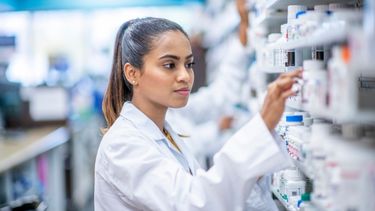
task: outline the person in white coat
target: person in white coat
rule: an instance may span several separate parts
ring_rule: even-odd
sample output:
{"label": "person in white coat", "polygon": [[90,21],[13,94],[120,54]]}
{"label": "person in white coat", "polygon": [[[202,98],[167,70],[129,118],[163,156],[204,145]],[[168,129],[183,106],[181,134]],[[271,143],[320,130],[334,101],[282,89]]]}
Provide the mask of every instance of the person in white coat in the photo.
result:
{"label": "person in white coat", "polygon": [[257,180],[263,175],[283,168],[289,165],[287,158],[271,134],[283,112],[286,98],[294,94],[291,88],[296,77],[300,77],[301,72],[297,71],[284,74],[269,86],[268,93],[261,111],[232,137],[214,157],[214,165],[207,171],[201,169],[179,136],[165,120],[166,109],[184,107],[187,103],[194,78],[193,67],[194,61],[188,37],[179,25],[166,19],[154,18],[144,18],[128,21],[122,25],[116,37],[114,59],[109,83],[103,102],[103,110],[108,126],[97,153],[95,169],[95,189],[94,198],[96,211],[107,210],[164,210],[243,210],[246,199]]}
{"label": "person in white coat", "polygon": [[240,102],[242,90],[248,76],[247,72],[249,65],[251,52],[248,47],[247,34],[243,27],[249,25],[248,14],[244,0],[236,0],[238,15],[234,10],[231,14],[232,17],[240,17],[240,23],[236,33],[231,32],[226,42],[228,47],[225,50],[225,56],[217,58],[222,61],[216,69],[217,77],[208,86],[202,87],[195,93],[190,96],[188,104],[182,108],[174,109],[169,109],[167,113],[166,119],[174,124],[174,130],[185,135],[188,139],[189,144],[198,157],[203,157],[209,153],[215,151],[220,148],[220,141],[217,140],[228,127],[221,127],[218,122],[224,117],[224,122],[229,115],[225,113],[233,109],[234,106]]}
{"label": "person in white coat", "polygon": [[[245,0],[236,0],[238,14],[230,14],[233,16],[239,15],[240,19],[240,24],[238,25],[236,33],[232,33],[228,40],[228,47],[223,58],[219,58],[221,62],[217,69],[218,75],[208,86],[200,88],[198,91],[190,95],[188,104],[182,108],[174,109],[168,109],[166,119],[169,124],[173,125],[174,131],[179,134],[183,134],[182,138],[191,150],[202,168],[207,169],[211,164],[212,157],[223,145],[231,133],[243,123],[250,119],[252,114],[248,111],[237,109],[234,118],[228,118],[229,116],[220,117],[225,113],[228,107],[233,106],[239,102],[241,95],[237,93],[243,92],[244,85],[248,68],[248,64],[251,57],[251,51],[247,50],[251,47],[247,38],[247,28],[249,24],[248,13]],[[247,200],[245,210],[250,211],[277,211],[278,209],[271,195],[271,175],[264,175],[254,186]]]}

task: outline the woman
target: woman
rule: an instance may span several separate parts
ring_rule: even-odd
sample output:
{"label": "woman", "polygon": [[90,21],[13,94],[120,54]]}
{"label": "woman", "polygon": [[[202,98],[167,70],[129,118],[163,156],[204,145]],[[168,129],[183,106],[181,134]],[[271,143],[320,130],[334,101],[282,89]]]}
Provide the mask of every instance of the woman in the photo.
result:
{"label": "woman", "polygon": [[187,149],[185,145],[164,118],[168,108],[179,108],[187,104],[194,77],[193,68],[194,61],[188,37],[179,25],[168,20],[156,18],[144,18],[129,21],[122,25],[116,37],[114,59],[110,79],[103,103],[103,111],[108,124],[108,128],[98,150],[95,173],[95,210],[102,210],[219,210],[242,210],[246,199],[258,178],[265,174],[286,167],[286,158],[272,136],[271,132],[279,120],[284,109],[285,98],[294,94],[291,89],[294,79],[301,74],[297,71],[283,75],[270,86],[261,112],[235,134],[214,157],[214,165],[207,171],[202,170]]}

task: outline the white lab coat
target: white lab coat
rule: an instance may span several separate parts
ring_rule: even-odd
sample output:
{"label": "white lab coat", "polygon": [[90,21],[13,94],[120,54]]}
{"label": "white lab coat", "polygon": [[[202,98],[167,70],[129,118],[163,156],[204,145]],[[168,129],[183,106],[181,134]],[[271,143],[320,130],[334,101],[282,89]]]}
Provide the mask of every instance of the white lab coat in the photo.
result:
{"label": "white lab coat", "polygon": [[265,174],[282,169],[288,166],[288,160],[258,114],[233,136],[214,157],[214,165],[207,171],[200,169],[193,156],[188,151],[183,142],[166,122],[165,126],[185,156],[192,174],[188,173],[182,163],[177,160],[167,145],[161,144],[165,137],[155,124],[133,105],[127,101],[124,105],[120,116],[105,135],[100,145],[97,156],[95,170],[95,211],[108,210],[112,211],[133,210],[161,210],[165,211],[174,210],[192,211],[197,210],[233,211],[243,210],[246,198],[259,177]]}

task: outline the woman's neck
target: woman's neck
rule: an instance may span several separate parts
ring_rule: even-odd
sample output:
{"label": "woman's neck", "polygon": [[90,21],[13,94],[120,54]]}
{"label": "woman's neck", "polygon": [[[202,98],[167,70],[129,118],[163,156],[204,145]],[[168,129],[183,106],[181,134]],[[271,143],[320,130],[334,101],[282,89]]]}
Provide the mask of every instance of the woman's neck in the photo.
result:
{"label": "woman's neck", "polygon": [[156,124],[158,128],[162,131],[164,126],[165,117],[167,109],[165,106],[157,105],[159,104],[149,103],[142,103],[138,101],[139,100],[133,98],[131,101],[134,106],[135,106],[141,111]]}

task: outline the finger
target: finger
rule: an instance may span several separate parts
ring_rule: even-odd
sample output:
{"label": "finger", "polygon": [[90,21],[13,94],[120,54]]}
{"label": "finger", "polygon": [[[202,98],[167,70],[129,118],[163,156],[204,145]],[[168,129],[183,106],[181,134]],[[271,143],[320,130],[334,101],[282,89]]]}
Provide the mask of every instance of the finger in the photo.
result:
{"label": "finger", "polygon": [[280,75],[279,78],[295,77],[300,78],[302,77],[302,68],[298,68],[300,69],[297,69],[293,71],[287,72]]}
{"label": "finger", "polygon": [[291,96],[294,96],[296,93],[292,90],[290,89],[286,91],[281,94],[282,99],[285,99]]}
{"label": "finger", "polygon": [[294,77],[292,78],[296,77],[300,77],[298,78],[302,77],[302,68],[300,68],[296,69],[296,70],[285,73],[285,76],[288,77]]}
{"label": "finger", "polygon": [[294,83],[294,79],[289,77],[287,77],[285,78],[279,79],[275,81],[276,84],[279,89],[283,91],[283,90],[290,89],[290,88],[293,84]]}

